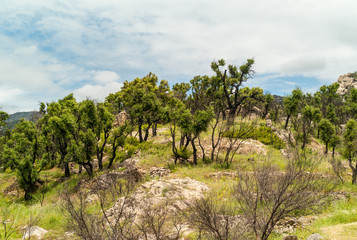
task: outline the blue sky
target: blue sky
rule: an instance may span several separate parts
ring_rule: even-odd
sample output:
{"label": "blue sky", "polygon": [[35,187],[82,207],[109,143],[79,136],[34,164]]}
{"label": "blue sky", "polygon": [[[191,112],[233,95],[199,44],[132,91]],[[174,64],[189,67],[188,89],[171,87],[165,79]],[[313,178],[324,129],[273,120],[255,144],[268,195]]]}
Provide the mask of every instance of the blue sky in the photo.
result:
{"label": "blue sky", "polygon": [[161,79],[166,79],[172,84],[176,82],[188,81],[196,75],[212,74],[209,62],[223,58],[230,64],[240,65],[248,58],[254,57],[256,77],[247,83],[247,86],[261,86],[265,91],[275,94],[285,95],[298,86],[305,91],[314,92],[321,85],[334,83],[341,74],[357,71],[357,32],[355,28],[357,3],[351,0],[334,1],[330,0],[254,0],[250,1],[234,0],[213,1],[207,0],[179,0],[175,1],[161,0],[150,1],[124,0],[14,0],[2,2],[0,9],[0,103],[3,111],[9,112],[37,110],[40,102],[55,101],[72,92],[79,101],[88,97],[102,101],[109,93],[118,91],[124,81],[143,76],[152,71]]}

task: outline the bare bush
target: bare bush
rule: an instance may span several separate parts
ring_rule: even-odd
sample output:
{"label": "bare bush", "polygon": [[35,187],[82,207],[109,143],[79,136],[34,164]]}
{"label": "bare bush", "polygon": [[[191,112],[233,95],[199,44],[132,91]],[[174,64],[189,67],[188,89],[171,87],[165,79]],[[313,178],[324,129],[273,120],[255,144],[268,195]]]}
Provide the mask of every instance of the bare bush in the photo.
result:
{"label": "bare bush", "polygon": [[345,167],[343,165],[341,160],[340,159],[336,159],[332,158],[329,162],[330,162],[333,172],[338,179],[343,185],[344,181],[343,174],[345,170]]}
{"label": "bare bush", "polygon": [[[63,207],[64,212],[67,216],[68,223],[68,227],[78,235],[82,239],[88,240],[111,239],[137,239],[137,232],[132,231],[132,227],[134,227],[135,214],[125,210],[132,207],[132,201],[126,196],[133,190],[134,186],[133,182],[128,180],[119,180],[113,177],[109,177],[104,185],[102,184],[94,183],[95,188],[88,192],[80,191],[72,196],[68,190],[64,192],[63,197],[64,202]],[[111,205],[115,201],[122,196],[122,201],[119,207],[111,215],[106,211]],[[99,214],[95,214],[90,211],[90,207],[98,204],[100,209]],[[93,201],[89,201],[90,197],[96,199]]]}
{"label": "bare bush", "polygon": [[230,239],[234,240],[239,239],[244,239],[247,228],[245,227],[247,226],[244,222],[239,216],[234,214],[235,213],[235,209],[228,205],[220,204],[211,197],[200,199],[195,200],[192,204],[188,204],[189,206],[187,213],[187,219],[193,227],[199,230],[200,234],[203,234],[205,238],[204,239],[208,238],[222,240],[226,240]]}
{"label": "bare bush", "polygon": [[0,233],[0,239],[4,239],[5,240],[10,239],[11,235],[12,235],[18,230],[15,224],[15,219],[13,219],[9,210],[9,208],[1,207],[1,212],[0,219],[3,230]]}
{"label": "bare bush", "polygon": [[[100,183],[95,182],[92,189],[87,192],[82,191],[71,195],[67,190],[63,196],[64,202],[63,208],[68,218],[68,227],[78,235],[81,239],[90,240],[97,240],[101,239],[114,240],[118,240],[141,239],[145,240],[154,239],[166,239],[171,235],[173,239],[177,239],[181,235],[182,225],[180,224],[182,217],[177,209],[170,205],[169,201],[163,203],[153,204],[148,201],[139,205],[135,202],[134,181],[116,179],[113,175],[109,175],[104,184],[103,179],[98,180]],[[99,208],[97,212],[92,209]]]}
{"label": "bare bush", "polygon": [[294,159],[288,161],[284,171],[279,171],[277,167],[268,162],[261,165],[253,165],[253,174],[240,174],[239,180],[235,187],[235,192],[242,212],[251,226],[251,230],[257,239],[266,240],[272,232],[277,223],[284,218],[292,216],[298,213],[314,213],[321,210],[334,186],[331,183],[328,178],[322,178],[313,172],[319,161],[310,160],[303,156],[299,156]]}

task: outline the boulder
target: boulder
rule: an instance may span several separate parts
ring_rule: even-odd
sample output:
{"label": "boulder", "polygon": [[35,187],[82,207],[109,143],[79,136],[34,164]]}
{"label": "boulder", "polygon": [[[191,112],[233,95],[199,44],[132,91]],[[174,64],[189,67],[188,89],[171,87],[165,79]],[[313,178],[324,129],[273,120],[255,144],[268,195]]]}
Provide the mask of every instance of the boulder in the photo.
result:
{"label": "boulder", "polygon": [[25,232],[22,239],[24,240],[29,239],[42,239],[42,238],[48,231],[44,229],[37,226],[28,227],[26,226],[24,227],[25,231]]}
{"label": "boulder", "polygon": [[306,239],[309,240],[318,240],[325,239],[320,235],[321,234],[315,233],[311,235]]}

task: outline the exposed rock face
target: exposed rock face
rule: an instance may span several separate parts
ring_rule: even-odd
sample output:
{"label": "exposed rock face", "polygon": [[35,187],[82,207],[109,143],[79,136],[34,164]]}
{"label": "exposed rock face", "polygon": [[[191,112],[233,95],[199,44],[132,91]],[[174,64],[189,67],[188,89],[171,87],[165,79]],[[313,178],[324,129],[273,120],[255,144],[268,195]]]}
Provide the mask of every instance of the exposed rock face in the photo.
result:
{"label": "exposed rock face", "polygon": [[[205,184],[196,180],[187,177],[183,179],[154,180],[147,182],[141,185],[134,193],[130,198],[131,204],[127,206],[124,210],[129,212],[138,216],[142,215],[148,205],[156,206],[164,203],[170,201],[172,207],[183,210],[186,206],[183,201],[190,202],[196,199],[202,198],[204,192],[208,190],[208,186]],[[119,209],[121,209],[125,198],[119,198],[112,208],[107,211],[107,214],[114,220],[113,216],[116,216]]]}
{"label": "exposed rock face", "polygon": [[357,88],[357,80],[352,74],[348,73],[349,74],[342,75],[338,78],[338,82],[340,85],[337,91],[338,94],[343,95],[347,93],[349,89],[353,88]]}
{"label": "exposed rock face", "polygon": [[41,239],[48,231],[44,229],[37,226],[35,226],[28,228],[29,227],[25,227],[26,230],[24,235],[23,236],[22,240],[29,239]]}
{"label": "exposed rock face", "polygon": [[154,178],[155,177],[161,177],[166,176],[171,173],[171,170],[166,168],[160,167],[152,167],[150,170],[150,177]]}
{"label": "exposed rock face", "polygon": [[113,125],[115,127],[120,126],[125,124],[125,121],[129,119],[129,115],[125,112],[127,111],[123,111],[119,113],[115,116],[115,119]]}

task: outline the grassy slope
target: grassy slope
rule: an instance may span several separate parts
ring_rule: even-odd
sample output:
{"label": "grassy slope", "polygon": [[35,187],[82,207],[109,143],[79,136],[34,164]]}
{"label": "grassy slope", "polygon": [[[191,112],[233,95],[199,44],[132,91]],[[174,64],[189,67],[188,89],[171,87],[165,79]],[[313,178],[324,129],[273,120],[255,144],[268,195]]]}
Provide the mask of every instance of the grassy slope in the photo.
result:
{"label": "grassy slope", "polygon": [[[190,177],[205,183],[210,187],[211,191],[210,193],[228,203],[231,196],[230,194],[234,183],[234,179],[214,179],[205,177],[210,173],[221,171],[227,171],[234,172],[238,170],[243,171],[250,171],[251,167],[246,158],[254,157],[255,161],[265,161],[270,160],[276,163],[280,168],[284,166],[285,161],[280,151],[268,146],[267,147],[267,155],[263,156],[258,154],[242,155],[236,155],[231,169],[222,169],[219,165],[214,163],[206,164],[200,162],[198,166],[194,167],[188,164],[174,166],[170,161],[172,157],[169,140],[169,133],[165,128],[161,128],[157,137],[146,143],[130,147],[141,150],[139,166],[147,170],[152,166],[161,167],[170,167],[173,173],[168,177]],[[46,234],[46,239],[57,239],[66,232],[66,220],[61,210],[61,205],[60,194],[66,185],[72,188],[76,185],[82,176],[72,175],[70,179],[64,179],[60,169],[54,169],[41,172],[41,178],[47,181],[44,201],[42,207],[40,203],[40,194],[37,194],[31,202],[27,203],[21,198],[4,196],[3,191],[15,181],[15,175],[12,173],[0,173],[0,204],[2,211],[7,210],[10,215],[9,219],[16,219],[15,224],[20,227],[25,226],[28,222],[31,215],[36,221],[35,225],[50,231],[50,234]],[[305,229],[299,229],[295,234],[302,239],[306,239],[311,233],[317,232],[329,239],[353,239],[351,234],[356,231],[357,219],[357,198],[355,193],[357,192],[357,186],[353,186],[348,183],[343,184],[337,190],[348,194],[346,200],[332,202],[330,207],[326,209],[312,225]],[[325,174],[330,171],[330,167],[326,159],[323,159],[319,169],[321,173]],[[345,179],[350,182],[349,169],[347,169]],[[281,239],[281,236],[272,236],[272,239]],[[17,238],[21,237],[20,232],[13,236]],[[205,134],[205,138],[209,138],[209,134]],[[0,226],[0,231],[3,231],[2,226]]]}

